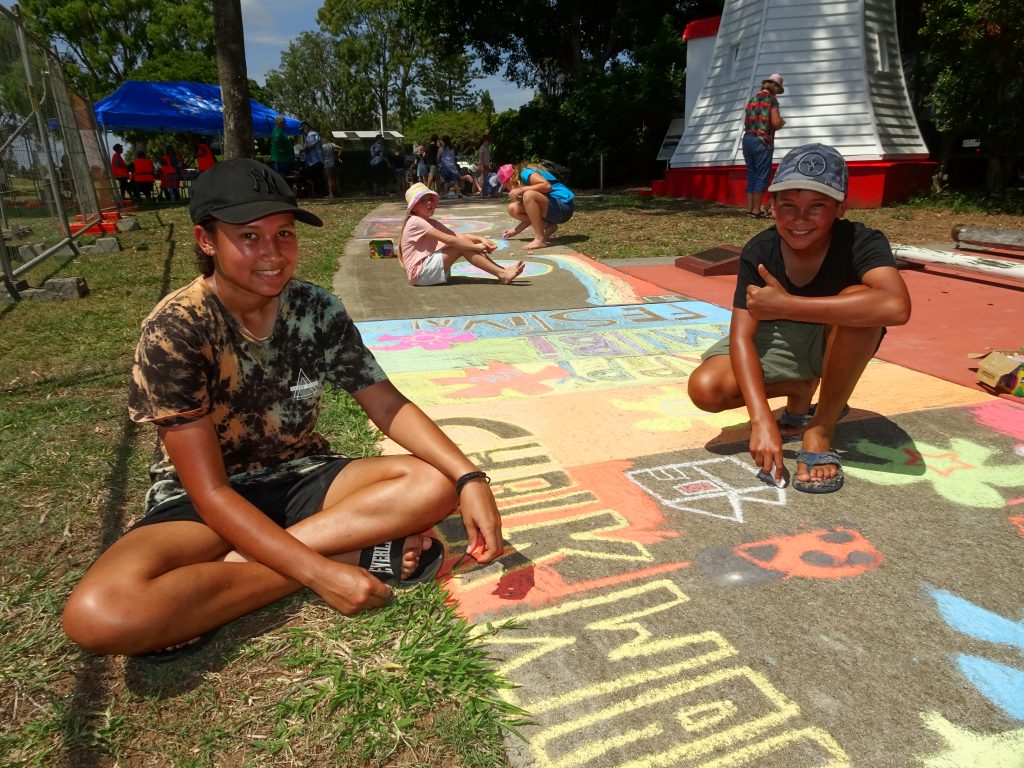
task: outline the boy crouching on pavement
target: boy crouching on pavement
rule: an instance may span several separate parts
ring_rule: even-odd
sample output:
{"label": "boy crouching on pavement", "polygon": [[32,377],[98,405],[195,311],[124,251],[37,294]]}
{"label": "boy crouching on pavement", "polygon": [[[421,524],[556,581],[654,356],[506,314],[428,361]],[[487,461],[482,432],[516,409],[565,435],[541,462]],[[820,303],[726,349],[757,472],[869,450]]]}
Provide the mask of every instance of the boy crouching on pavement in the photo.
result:
{"label": "boy crouching on pavement", "polygon": [[[844,219],[848,174],[845,160],[834,148],[812,143],[792,150],[783,158],[769,191],[773,193],[776,224],[750,240],[742,251],[729,336],[711,347],[689,379],[689,395],[696,406],[711,413],[746,405],[751,420],[750,452],[759,469],[758,478],[781,487],[784,483],[783,440],[803,433],[794,488],[807,493],[831,493],[843,487],[841,460],[832,448],[837,421],[847,412],[847,401],[889,326],[907,323],[911,309],[910,297],[883,233]],[[779,419],[774,418],[767,399],[785,396],[788,402]],[[821,388],[816,406],[810,403],[820,382]]]}

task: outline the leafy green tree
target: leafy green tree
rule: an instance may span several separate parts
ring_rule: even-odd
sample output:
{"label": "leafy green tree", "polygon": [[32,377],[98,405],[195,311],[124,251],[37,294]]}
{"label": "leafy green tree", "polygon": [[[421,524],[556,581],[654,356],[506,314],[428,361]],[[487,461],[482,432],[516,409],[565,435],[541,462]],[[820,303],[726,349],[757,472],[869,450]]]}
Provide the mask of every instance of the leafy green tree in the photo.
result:
{"label": "leafy green tree", "polygon": [[722,0],[669,0],[660,4],[642,0],[611,0],[601,3],[572,0],[492,0],[482,13],[478,3],[467,0],[407,0],[420,22],[439,30],[440,44],[446,51],[467,49],[478,54],[485,74],[501,72],[507,81],[537,90],[535,99],[515,113],[498,114],[491,126],[494,159],[498,162],[548,158],[570,165],[575,185],[596,185],[600,177],[600,153],[605,153],[604,174],[606,183],[647,182],[662,171],[654,159],[683,87],[685,57],[680,35],[688,21],[721,13]]}
{"label": "leafy green tree", "polygon": [[416,81],[416,86],[428,111],[458,111],[477,108],[479,101],[479,94],[472,87],[472,82],[481,76],[481,71],[468,56],[462,53],[453,54],[436,54],[427,59],[423,59],[419,65]]}
{"label": "leafy green tree", "polygon": [[486,124],[486,114],[478,110],[457,112],[449,111],[436,111],[422,113],[405,128],[406,143],[427,143],[431,135],[443,136],[448,135],[451,139],[457,155],[462,159],[475,162],[480,136],[487,131]]}
{"label": "leafy green tree", "polygon": [[480,110],[485,114],[486,120],[486,130],[489,131],[495,114],[495,104],[488,90],[483,90],[480,95]]}
{"label": "leafy green tree", "polygon": [[1002,191],[1013,177],[1020,149],[1020,140],[1024,127],[1024,20],[1019,0],[929,0],[924,5],[925,22],[920,34],[927,42],[928,63],[937,75],[928,100],[934,111],[934,121],[939,130],[949,134],[970,131],[977,133],[988,153],[986,186],[989,191]]}
{"label": "leafy green tree", "polygon": [[283,112],[307,121],[322,131],[333,129],[367,129],[377,123],[373,118],[375,105],[372,95],[363,85],[357,59],[337,40],[322,32],[304,32],[283,52],[280,67],[267,73],[265,91],[267,104]]}
{"label": "leafy green tree", "polygon": [[483,12],[478,0],[408,0],[421,28],[436,29],[442,45],[449,50],[462,50],[467,45],[480,55],[484,71],[489,75],[502,71],[505,78],[519,86],[536,88],[543,95],[561,97],[596,72],[609,68],[614,61],[630,61],[635,51],[660,36],[665,16],[670,17],[677,38],[688,20],[721,13],[722,0],[670,0],[661,4],[643,0],[612,0],[596,3],[591,0],[490,0]]}
{"label": "leafy green tree", "polygon": [[65,72],[70,82],[79,90],[98,100],[117,88],[135,70],[150,58],[179,51],[196,51],[212,58],[215,54],[210,0],[22,0],[21,7],[30,28],[45,39],[51,40],[65,58]]}
{"label": "leafy green tree", "polygon": [[127,74],[126,79],[153,82],[187,81],[211,84],[217,84],[219,75],[216,60],[206,54],[197,51],[177,50],[147,58],[143,63]]}
{"label": "leafy green tree", "polygon": [[364,75],[363,87],[368,90],[375,106],[374,113],[380,116],[387,127],[391,124],[390,116],[392,111],[397,112],[397,122],[401,127],[411,118],[415,110],[415,77],[419,63],[423,57],[422,35],[410,34],[413,27],[400,0],[324,0],[324,4],[318,13],[318,22],[323,29],[336,37],[341,48],[341,56],[347,64]]}

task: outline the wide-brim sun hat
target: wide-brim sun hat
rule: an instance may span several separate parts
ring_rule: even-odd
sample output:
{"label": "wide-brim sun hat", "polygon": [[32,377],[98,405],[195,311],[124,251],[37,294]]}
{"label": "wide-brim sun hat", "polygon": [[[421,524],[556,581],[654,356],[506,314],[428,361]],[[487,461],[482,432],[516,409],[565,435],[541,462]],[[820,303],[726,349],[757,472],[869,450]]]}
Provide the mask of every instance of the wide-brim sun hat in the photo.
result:
{"label": "wide-brim sun hat", "polygon": [[505,184],[514,176],[515,170],[514,166],[511,164],[506,164],[499,167],[497,171],[497,176],[498,180],[501,184]]}
{"label": "wide-brim sun hat", "polygon": [[417,182],[409,187],[405,194],[405,198],[407,203],[407,213],[411,214],[414,207],[427,195],[431,195],[439,199],[437,193],[421,182]]}
{"label": "wide-brim sun hat", "polygon": [[211,218],[231,224],[243,224],[275,214],[290,213],[299,221],[318,227],[323,225],[322,220],[313,213],[298,206],[296,196],[284,178],[263,163],[248,158],[234,158],[217,163],[199,175],[192,184],[189,211],[193,223],[199,224]]}

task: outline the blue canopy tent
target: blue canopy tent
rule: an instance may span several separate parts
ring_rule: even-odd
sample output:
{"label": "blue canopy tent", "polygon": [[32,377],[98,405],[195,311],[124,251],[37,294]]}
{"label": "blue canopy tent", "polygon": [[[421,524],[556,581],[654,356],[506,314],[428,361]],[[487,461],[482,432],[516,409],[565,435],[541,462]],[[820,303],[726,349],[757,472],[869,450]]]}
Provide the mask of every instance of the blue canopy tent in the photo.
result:
{"label": "blue canopy tent", "polygon": [[[184,81],[162,82],[126,81],[118,89],[95,104],[94,109],[100,130],[113,132],[131,130],[159,132],[188,132],[210,136],[223,134],[223,107],[220,86]],[[255,137],[269,137],[273,127],[273,120],[279,113],[251,99],[253,133]],[[286,116],[285,130],[290,136],[300,133],[300,121]]]}

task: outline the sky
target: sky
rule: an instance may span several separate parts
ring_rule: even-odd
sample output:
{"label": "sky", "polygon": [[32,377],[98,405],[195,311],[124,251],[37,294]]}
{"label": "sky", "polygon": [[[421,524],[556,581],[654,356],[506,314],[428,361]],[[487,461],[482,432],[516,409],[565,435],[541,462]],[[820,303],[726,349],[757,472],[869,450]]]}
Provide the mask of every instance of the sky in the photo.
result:
{"label": "sky", "polygon": [[[266,73],[280,65],[280,54],[300,32],[317,30],[316,13],[322,6],[322,0],[241,0],[248,76],[261,85],[265,83]],[[497,112],[519,107],[532,99],[534,91],[520,89],[496,76],[475,81],[473,87],[490,91]],[[365,130],[377,127],[367,125]]]}

